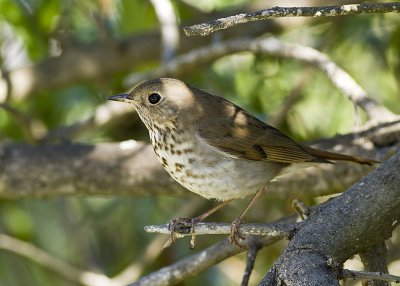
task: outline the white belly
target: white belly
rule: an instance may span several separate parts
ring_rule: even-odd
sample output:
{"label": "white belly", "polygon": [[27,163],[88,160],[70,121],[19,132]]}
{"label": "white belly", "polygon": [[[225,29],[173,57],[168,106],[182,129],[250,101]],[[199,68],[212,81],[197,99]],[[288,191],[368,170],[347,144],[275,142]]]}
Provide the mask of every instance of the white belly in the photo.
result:
{"label": "white belly", "polygon": [[281,169],[281,166],[263,161],[254,161],[236,158],[226,154],[207,144],[200,140],[196,140],[196,146],[189,142],[181,144],[171,152],[171,150],[166,150],[154,149],[160,162],[171,176],[178,182],[187,189],[208,199],[215,199],[223,201],[236,198],[242,198],[252,194],[262,188],[278,174]]}

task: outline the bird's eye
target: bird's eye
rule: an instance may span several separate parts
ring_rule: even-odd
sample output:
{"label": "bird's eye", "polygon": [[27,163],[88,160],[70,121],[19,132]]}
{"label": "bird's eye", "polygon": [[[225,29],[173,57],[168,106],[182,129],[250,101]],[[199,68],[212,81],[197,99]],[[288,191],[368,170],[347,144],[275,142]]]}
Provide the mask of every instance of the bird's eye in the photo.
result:
{"label": "bird's eye", "polygon": [[158,103],[161,99],[161,95],[157,93],[153,93],[148,96],[148,100],[152,105],[153,103],[153,105]]}

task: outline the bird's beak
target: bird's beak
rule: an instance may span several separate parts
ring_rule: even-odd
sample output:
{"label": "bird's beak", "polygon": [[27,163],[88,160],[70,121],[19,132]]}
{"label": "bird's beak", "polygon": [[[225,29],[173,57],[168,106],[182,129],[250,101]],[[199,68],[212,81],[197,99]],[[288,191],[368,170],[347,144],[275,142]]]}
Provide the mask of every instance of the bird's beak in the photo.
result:
{"label": "bird's beak", "polygon": [[128,99],[129,94],[116,94],[118,95],[113,95],[107,98],[108,100],[124,102],[131,103],[132,100],[129,97]]}

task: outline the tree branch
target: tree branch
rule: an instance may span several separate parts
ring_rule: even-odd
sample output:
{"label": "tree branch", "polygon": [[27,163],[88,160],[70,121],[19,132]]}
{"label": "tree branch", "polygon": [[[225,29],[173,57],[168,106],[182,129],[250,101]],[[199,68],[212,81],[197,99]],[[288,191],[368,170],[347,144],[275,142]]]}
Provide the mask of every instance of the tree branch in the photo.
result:
{"label": "tree branch", "polygon": [[244,272],[241,284],[241,286],[248,286],[250,278],[250,276],[253,271],[258,252],[262,247],[262,245],[253,237],[248,237],[247,240],[248,249],[247,253],[246,262],[246,268]]}
{"label": "tree branch", "polygon": [[31,117],[26,114],[15,108],[6,103],[0,103],[0,110],[2,109],[9,113],[19,124],[19,125],[23,131],[26,141],[30,143],[35,143],[37,138],[36,137],[34,133],[34,129],[32,127],[33,123]]}
{"label": "tree branch", "polygon": [[[21,144],[5,144],[0,146],[0,198],[44,197],[71,195],[116,195],[126,194],[143,196],[156,195],[187,195],[192,194],[185,190],[166,173],[157,160],[150,145],[132,140],[127,142],[115,143],[106,143],[94,145],[84,144],[31,145]],[[272,183],[268,191],[269,194],[281,196],[295,195],[300,198],[341,192],[357,180],[369,172],[372,168],[349,163],[339,163],[335,165],[322,165],[317,168],[311,168],[294,171],[290,176],[283,177],[277,182]],[[326,140],[322,140],[311,145],[325,150],[330,150],[373,158],[380,160],[391,154],[400,140],[400,121],[378,125],[362,132],[339,136]],[[374,147],[376,140],[380,144]]]}
{"label": "tree branch", "polygon": [[[273,236],[278,236],[285,237],[289,236],[291,232],[295,228],[295,224],[292,223],[288,224],[277,223],[273,224],[244,223],[240,225],[240,234],[245,235]],[[219,235],[223,234],[226,235],[231,233],[231,223],[221,223],[203,222],[199,222],[194,225],[194,233],[178,233],[179,237],[182,237],[196,235]],[[145,226],[144,230],[149,233],[171,234],[171,232],[169,229],[169,224],[163,224],[161,225],[153,225]]]}
{"label": "tree branch", "polygon": [[[385,242],[383,241],[372,247],[363,252],[359,253],[359,255],[364,266],[365,271],[373,272],[377,272],[387,274],[388,272],[387,250]],[[370,280],[363,283],[363,286],[391,286],[387,282],[377,279],[379,280]]]}
{"label": "tree branch", "polygon": [[343,271],[342,269],[342,278],[347,279],[345,278],[352,279],[366,279],[370,281],[374,280],[385,281],[389,282],[400,283],[400,276],[397,276],[384,273],[380,272],[368,272],[360,271],[348,270],[344,269]]}
{"label": "tree branch", "polygon": [[393,231],[400,223],[400,175],[398,171],[400,167],[400,150],[393,157],[386,161],[377,169],[355,184],[343,194],[313,209],[309,218],[305,221],[294,235],[288,246],[269,272],[259,285],[278,285],[278,281],[288,286],[315,285],[338,285],[337,274],[329,261],[338,266],[355,254],[361,252],[390,237]]}
{"label": "tree branch", "polygon": [[[180,56],[164,65],[156,69],[149,72],[134,74],[127,78],[125,85],[131,87],[142,81],[150,78],[165,77],[179,77],[210,63],[223,56],[239,52],[248,51],[258,54],[264,54],[281,58],[297,60],[305,63],[319,70],[326,75],[333,85],[337,87],[345,96],[355,104],[361,107],[366,112],[368,116],[376,121],[385,121],[392,120],[394,116],[392,112],[379,104],[367,95],[366,91],[361,88],[350,75],[339,67],[326,55],[312,48],[296,44],[287,43],[272,37],[267,38],[257,38],[252,40],[246,39],[238,39],[219,43],[193,50]],[[92,118],[79,122],[68,127],[63,127],[52,132],[42,140],[46,142],[59,139],[73,138],[86,130],[92,131],[125,119],[127,114],[131,109],[118,104],[110,103],[105,103],[97,108]]]}
{"label": "tree branch", "polygon": [[[400,222],[400,202],[397,198],[400,194],[400,175],[397,171],[400,166],[400,151],[375,171],[360,181],[343,194],[321,205],[312,208],[310,217],[302,223],[296,225],[296,231],[293,235],[292,239],[284,253],[278,260],[260,285],[308,285],[338,285],[338,277],[353,277],[350,271],[343,271],[343,275],[335,271],[342,262],[356,253],[369,248],[383,238],[389,237],[392,231]],[[226,258],[239,253],[239,249],[225,240],[199,253],[183,259],[170,266],[163,268],[148,275],[135,282],[130,286],[145,285],[168,285],[178,283],[200,272]],[[271,243],[267,238],[268,243],[263,242],[264,246]],[[380,275],[387,280],[389,276]],[[363,221],[359,221],[359,217],[363,217]]]}
{"label": "tree branch", "polygon": [[[161,286],[177,284],[178,283],[201,272],[227,258],[243,251],[230,243],[228,239],[225,239],[220,242],[196,254],[187,257],[175,263],[147,275],[141,278],[128,286],[144,286],[148,285]],[[270,239],[271,243],[276,240]]]}
{"label": "tree branch", "polygon": [[75,268],[63,261],[38,248],[31,244],[9,236],[5,234],[0,234],[0,248],[14,253],[27,258],[48,269],[58,274],[68,280],[72,282],[88,286],[98,286],[102,285],[113,286],[120,286],[120,284],[115,284],[106,276],[98,273],[80,270]]}
{"label": "tree branch", "polygon": [[259,38],[251,40],[247,39],[241,39],[228,41],[192,51],[179,57],[175,60],[166,65],[147,73],[133,75],[128,80],[126,84],[132,86],[145,79],[166,76],[179,76],[186,73],[192,68],[209,63],[223,56],[239,52],[248,51],[258,54],[264,54],[281,58],[297,60],[316,68],[326,75],[333,85],[337,87],[346,97],[364,110],[370,118],[378,118],[382,120],[386,120],[393,119],[394,114],[382,106],[372,99],[368,97],[367,92],[346,72],[338,66],[326,55],[319,51],[309,47],[285,42],[273,37]]}
{"label": "tree branch", "polygon": [[[194,276],[212,266],[227,258],[237,254],[246,250],[248,246],[244,245],[244,248],[240,248],[230,243],[229,239],[225,239],[220,242],[212,246],[193,255],[186,257],[175,263],[147,275],[141,278],[128,286],[153,285],[155,286],[160,285],[170,285],[179,283],[190,277]],[[289,227],[286,231],[280,232],[274,232],[269,235],[262,237],[253,236],[262,247],[273,243],[276,241],[285,237],[290,228],[289,223],[293,219],[284,220],[285,225],[283,228]],[[277,226],[280,223],[276,223]]]}
{"label": "tree branch", "polygon": [[337,6],[315,7],[276,7],[259,11],[247,13],[243,13],[229,17],[217,19],[209,22],[186,27],[184,29],[185,35],[190,36],[199,35],[204,36],[208,35],[216,31],[229,28],[237,25],[254,21],[265,20],[281,17],[327,17],[349,15],[372,13],[388,13],[393,12],[398,13],[400,10],[400,3],[396,2],[392,2],[388,3],[370,3],[352,4]]}
{"label": "tree branch", "polygon": [[132,141],[112,144],[108,143],[95,145],[83,144],[65,144],[33,146],[29,145],[2,145],[0,151],[0,195],[4,198],[19,198],[29,196],[42,197],[83,194],[88,195],[100,194],[107,195],[123,194],[142,195],[173,194],[182,194],[183,188],[174,182],[160,165],[155,156],[152,147],[142,142]]}

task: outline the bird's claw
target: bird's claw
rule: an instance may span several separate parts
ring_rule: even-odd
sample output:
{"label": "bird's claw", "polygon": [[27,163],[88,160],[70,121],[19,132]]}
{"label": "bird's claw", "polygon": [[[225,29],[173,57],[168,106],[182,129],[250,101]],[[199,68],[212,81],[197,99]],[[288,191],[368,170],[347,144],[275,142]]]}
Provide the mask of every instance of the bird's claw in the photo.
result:
{"label": "bird's claw", "polygon": [[243,219],[237,218],[231,224],[230,243],[236,245],[241,248],[243,247],[242,241],[243,242],[245,238],[244,236],[240,234],[239,230],[240,226],[244,221]]}
{"label": "bird's claw", "polygon": [[[176,239],[175,233],[183,234],[187,234],[191,233],[194,234],[194,226],[199,220],[196,218],[176,218],[171,220],[168,226],[168,230],[172,231],[171,232],[170,237],[173,243]],[[195,236],[193,235],[191,240],[190,247],[192,250],[194,247],[195,242],[194,238]]]}

